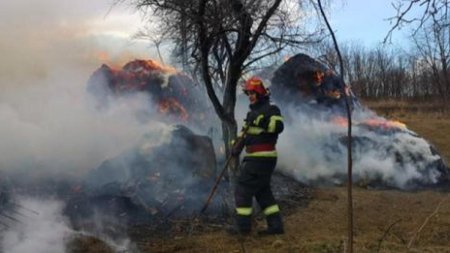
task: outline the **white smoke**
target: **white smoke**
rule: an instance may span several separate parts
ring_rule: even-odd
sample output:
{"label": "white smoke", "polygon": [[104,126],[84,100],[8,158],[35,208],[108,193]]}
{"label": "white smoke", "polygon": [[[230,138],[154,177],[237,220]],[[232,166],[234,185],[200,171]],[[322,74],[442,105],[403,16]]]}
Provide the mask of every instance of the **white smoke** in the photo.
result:
{"label": "white smoke", "polygon": [[[96,166],[105,159],[113,156],[134,143],[151,126],[140,124],[135,118],[136,111],[149,108],[148,99],[144,97],[122,100],[116,103],[107,111],[97,112],[93,106],[86,92],[86,83],[93,70],[106,60],[119,60],[124,56],[140,58],[144,55],[141,47],[131,45],[130,38],[134,31],[129,29],[135,24],[137,31],[139,22],[133,23],[138,18],[123,10],[123,6],[116,6],[111,9],[112,3],[105,0],[94,3],[84,0],[68,5],[60,1],[51,0],[39,1],[15,1],[8,0],[0,2],[1,15],[0,34],[3,39],[0,43],[1,58],[0,65],[0,135],[2,142],[0,149],[0,171],[18,171],[37,174],[47,173],[79,175]],[[159,124],[151,124],[154,129]]]}
{"label": "white smoke", "polygon": [[[113,238],[104,233],[94,233],[82,231],[75,231],[70,228],[68,219],[62,213],[64,206],[64,202],[53,199],[41,199],[25,197],[19,197],[16,204],[18,208],[14,211],[9,213],[18,221],[9,221],[7,229],[0,231],[0,252],[11,253],[61,253],[69,251],[68,249],[72,244],[72,240],[83,237],[87,238],[91,237],[95,237],[117,252],[138,252],[135,245],[128,238],[123,236],[123,231],[119,231],[122,236]],[[95,231],[104,231],[103,224],[93,222]]]}
{"label": "white smoke", "polygon": [[[410,188],[417,184],[431,185],[437,183],[440,173],[437,167],[440,157],[431,151],[429,143],[413,132],[405,128],[400,131],[388,132],[381,132],[358,125],[368,119],[386,120],[367,110],[357,111],[353,114],[353,139],[356,143],[353,147],[353,175],[356,181],[375,182],[385,186],[400,188]],[[286,120],[285,132],[281,133],[278,147],[279,153],[279,166],[281,171],[296,178],[301,182],[319,184],[342,183],[346,180],[347,166],[347,126],[333,122],[333,114],[317,111],[313,114],[307,107],[298,110],[284,108]]]}
{"label": "white smoke", "polygon": [[91,100],[85,89],[85,83],[71,73],[71,75],[54,76],[44,83],[17,88],[7,94],[3,93],[0,102],[0,119],[5,123],[0,125],[0,136],[2,143],[0,150],[0,169],[8,171],[26,170],[26,172],[39,174],[45,172],[79,175],[95,167],[104,160],[114,156],[137,142],[144,132],[164,126],[157,122],[150,122],[143,124],[137,120],[136,113],[140,111],[145,111],[151,114],[153,110],[149,98],[144,95],[135,96],[131,98],[124,98],[116,100],[108,109],[100,112],[94,108]]}
{"label": "white smoke", "polygon": [[21,206],[25,206],[29,209],[33,210],[33,212],[21,209],[17,210],[24,215],[16,217],[20,221],[12,223],[8,229],[1,234],[1,252],[10,253],[26,253],[30,252],[39,253],[58,253],[65,252],[65,242],[73,233],[64,217],[60,214],[63,206],[61,202],[54,200],[23,199],[18,202]]}

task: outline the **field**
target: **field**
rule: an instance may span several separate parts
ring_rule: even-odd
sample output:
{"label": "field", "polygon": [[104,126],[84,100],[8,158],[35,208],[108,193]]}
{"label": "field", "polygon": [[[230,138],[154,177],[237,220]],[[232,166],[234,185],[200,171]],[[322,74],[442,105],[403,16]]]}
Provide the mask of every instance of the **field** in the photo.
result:
{"label": "field", "polygon": [[[286,234],[278,236],[260,237],[255,234],[245,237],[231,236],[227,234],[222,226],[210,227],[202,232],[184,233],[158,237],[148,234],[141,237],[138,244],[141,252],[306,252],[344,252],[347,244],[347,191],[345,187],[313,188],[306,204],[285,211]],[[388,190],[368,190],[355,185],[354,190],[354,252],[450,252],[450,194],[446,192],[431,191],[407,192]],[[450,160],[450,113],[446,105],[422,104],[407,102],[366,101],[366,104],[380,115],[406,123],[408,127],[432,143],[446,160]],[[257,227],[263,226],[264,221],[260,219],[255,222]],[[106,249],[102,250],[97,247],[96,252],[110,252]],[[82,252],[90,252],[85,248]]]}

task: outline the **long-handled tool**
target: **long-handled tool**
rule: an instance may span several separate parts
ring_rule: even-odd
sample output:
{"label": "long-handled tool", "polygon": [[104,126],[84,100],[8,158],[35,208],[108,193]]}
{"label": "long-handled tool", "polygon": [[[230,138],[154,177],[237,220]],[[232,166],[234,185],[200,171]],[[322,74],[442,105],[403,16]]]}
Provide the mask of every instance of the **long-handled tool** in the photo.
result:
{"label": "long-handled tool", "polygon": [[[232,160],[233,156],[234,155],[230,155],[227,159],[223,168],[220,174],[217,178],[215,183],[203,207],[201,210],[201,213],[204,213],[208,207],[215,192],[221,180],[224,175],[230,161]],[[242,143],[248,130],[248,128],[244,128],[242,132],[242,136],[239,138],[235,144],[236,145],[242,145]]]}
{"label": "long-handled tool", "polygon": [[215,192],[221,180],[224,175],[229,163],[231,160],[233,156],[231,154],[227,159],[223,168],[220,174],[216,179],[216,181],[205,203],[202,209],[201,208],[201,213],[204,213],[208,207]]}

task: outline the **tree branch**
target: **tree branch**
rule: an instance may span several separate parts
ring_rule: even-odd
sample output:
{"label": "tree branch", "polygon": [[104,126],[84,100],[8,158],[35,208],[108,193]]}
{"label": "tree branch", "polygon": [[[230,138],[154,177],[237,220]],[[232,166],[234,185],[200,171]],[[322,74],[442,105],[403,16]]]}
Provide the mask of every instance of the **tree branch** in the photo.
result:
{"label": "tree branch", "polygon": [[422,230],[427,224],[432,217],[437,214],[440,208],[444,201],[446,201],[449,197],[450,195],[448,195],[440,201],[433,212],[427,217],[426,218],[422,225],[419,228],[414,234],[410,240],[407,246],[408,249],[410,249],[414,241],[418,236]]}
{"label": "tree branch", "polygon": [[199,39],[201,58],[201,63],[202,75],[208,95],[219,118],[223,121],[230,121],[230,118],[226,115],[225,111],[216,94],[214,90],[211,76],[209,73],[209,60],[208,54],[209,56],[209,50],[211,46],[211,43],[207,36],[207,33],[203,18],[204,18],[207,0],[201,0],[199,4],[199,8],[197,20],[197,23],[199,31]]}

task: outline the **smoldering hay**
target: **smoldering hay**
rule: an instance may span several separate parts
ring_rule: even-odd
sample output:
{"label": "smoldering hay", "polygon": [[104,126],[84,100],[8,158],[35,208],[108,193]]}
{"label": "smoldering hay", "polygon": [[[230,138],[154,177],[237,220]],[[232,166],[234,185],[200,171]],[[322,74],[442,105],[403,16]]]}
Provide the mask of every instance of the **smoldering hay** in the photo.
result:
{"label": "smoldering hay", "polygon": [[[174,68],[160,63],[154,60],[133,60],[124,65],[122,68],[115,68],[104,64],[94,72],[88,80],[87,91],[95,96],[97,100],[97,108],[100,109],[110,107],[110,101],[118,97],[123,97],[132,96],[138,94],[146,94],[150,98],[152,102],[148,109],[151,111],[155,111],[163,115],[160,119],[167,123],[181,123],[203,131],[212,126],[208,121],[214,118],[205,93],[201,86],[195,82],[183,72],[178,71]],[[144,110],[138,115],[142,121],[147,120],[154,116]]]}
{"label": "smoldering hay", "polygon": [[[66,214],[89,212],[93,204],[101,203],[102,210],[118,209],[111,215],[118,218],[125,211],[133,210],[128,217],[134,214],[171,214],[177,210],[193,211],[198,203],[192,200],[203,200],[210,187],[205,182],[213,183],[216,157],[219,161],[223,156],[220,152],[220,125],[201,86],[197,84],[185,74],[148,60],[135,60],[118,69],[103,65],[92,74],[82,95],[79,90],[63,92],[49,87],[47,92],[58,99],[42,105],[43,113],[37,114],[38,108],[34,108],[26,115],[16,113],[25,109],[7,104],[0,104],[0,114],[12,123],[12,127],[0,127],[14,150],[21,150],[19,145],[29,137],[31,142],[22,153],[3,148],[10,156],[1,163],[9,168],[19,168],[24,174],[32,169],[34,175],[47,169],[54,170],[59,168],[85,173],[75,181],[59,181],[55,177],[43,182],[27,181],[21,184],[22,191],[39,195],[57,192],[57,197],[64,199],[66,203],[64,210]],[[278,147],[279,152],[278,171],[303,183],[314,185],[345,183],[347,145],[345,112],[343,108],[342,83],[326,66],[306,55],[301,54],[290,59],[278,68],[267,83],[271,83],[272,98],[280,107],[285,117],[286,128],[280,137]],[[373,187],[386,187],[400,189],[417,189],[441,186],[448,183],[448,168],[436,149],[402,123],[383,119],[361,104],[348,88],[346,93],[351,96],[353,119],[354,178],[357,183]],[[1,201],[8,201],[10,196],[3,193],[13,192],[17,186],[2,175],[1,181],[9,181],[7,189],[3,187]],[[237,115],[245,115],[247,102],[244,97],[239,103]],[[213,170],[192,170],[192,164],[200,164]],[[15,165],[13,158],[24,155],[28,158]],[[167,168],[179,176],[174,177],[164,174]],[[67,111],[73,103],[73,94],[77,94],[75,107]],[[165,164],[156,163],[154,159],[169,160]],[[30,130],[14,134],[21,128]],[[200,189],[192,187],[200,184],[205,187]],[[181,143],[181,149],[171,151]],[[155,150],[164,155],[156,157]],[[312,80],[319,85],[309,86]],[[196,139],[199,145],[190,146]],[[187,160],[180,159],[187,154]],[[86,207],[81,211],[77,206]],[[90,99],[84,98],[87,93]]]}
{"label": "smoldering hay", "polygon": [[[295,178],[303,183],[312,184],[341,184],[345,181],[347,158],[347,127],[344,97],[341,93],[343,84],[339,78],[325,65],[305,54],[299,54],[291,58],[270,74],[267,83],[271,85],[272,98],[281,108],[285,116],[286,130],[280,137],[279,148],[279,170],[285,174]],[[350,98],[353,120],[353,137],[352,141],[355,182],[373,187],[384,187],[402,189],[414,189],[426,187],[442,186],[448,182],[449,170],[443,159],[432,145],[402,123],[389,120],[379,116],[360,103],[348,86],[345,91]],[[176,116],[178,120],[196,129],[208,129],[195,124],[209,122],[207,119],[215,118],[213,114],[205,115],[207,99],[190,79],[178,72],[162,68],[154,61],[139,61],[135,60],[125,65],[119,73],[106,66],[102,66],[91,79],[100,77],[108,79],[107,85],[114,93],[136,91],[145,91],[160,102],[158,109],[166,101],[171,101],[172,109],[162,110]],[[178,75],[177,79],[160,76],[156,86],[145,80],[155,79],[154,73],[166,73]],[[245,115],[247,100],[240,96],[236,114]],[[186,82],[176,82],[180,75],[184,76]],[[218,128],[219,123],[215,122],[207,127]],[[153,78],[145,77],[153,73]],[[220,140],[214,144],[220,144]]]}
{"label": "smoldering hay", "polygon": [[[198,89],[190,78],[170,68],[164,68],[149,61],[135,61],[126,65],[123,72],[104,66],[92,75],[87,85],[77,86],[77,82],[71,79],[26,90],[21,98],[29,104],[17,102],[13,97],[10,101],[0,102],[0,116],[12,124],[0,127],[0,132],[11,146],[2,148],[15,156],[0,155],[0,252],[6,247],[23,249],[15,246],[27,241],[16,240],[17,244],[3,244],[3,239],[23,233],[15,228],[25,219],[18,217],[27,208],[40,211],[28,202],[23,206],[19,205],[23,195],[45,205],[48,198],[55,200],[58,205],[53,209],[42,209],[43,215],[55,216],[56,221],[35,224],[47,229],[47,224],[61,226],[70,237],[75,234],[74,230],[86,230],[106,238],[122,238],[126,232],[122,224],[133,223],[164,222],[177,212],[185,214],[199,209],[214,181],[216,161],[213,146],[209,137],[196,133],[206,133],[209,122],[204,117],[209,111]],[[61,234],[57,247],[63,247],[67,236]],[[30,221],[41,218],[32,216]],[[40,233],[31,233],[33,237]]]}
{"label": "smoldering hay", "polygon": [[[338,76],[323,64],[305,54],[298,54],[287,61],[275,71],[271,80],[272,86],[273,99],[280,104],[286,116],[287,126],[278,146],[280,151],[279,166],[282,172],[292,176],[302,182],[313,184],[341,184],[345,182],[347,170],[347,122],[344,96],[341,92],[343,84]],[[360,184],[372,187],[384,187],[402,189],[417,189],[429,187],[444,186],[449,183],[449,169],[435,147],[410,129],[403,123],[389,120],[379,116],[360,103],[348,87],[345,91],[348,95],[352,111],[353,125],[353,137],[352,141],[353,157],[353,170],[355,181]]]}
{"label": "smoldering hay", "polygon": [[[64,233],[71,234],[72,230],[61,213],[77,182],[83,175],[109,157],[113,157],[136,142],[149,128],[136,120],[135,112],[146,108],[148,115],[155,114],[149,122],[154,130],[167,127],[147,105],[150,101],[145,94],[138,94],[132,98],[118,98],[108,110],[100,111],[94,109],[85,90],[86,78],[79,69],[62,65],[50,70],[42,78],[28,77],[30,85],[20,85],[16,82],[10,82],[14,87],[3,90],[0,101],[0,134],[2,141],[0,156],[0,252],[62,252],[66,237]],[[22,202],[23,198],[31,200]]]}
{"label": "smoldering hay", "polygon": [[[142,108],[135,114],[137,121],[149,127],[149,132],[142,135],[140,140],[131,147],[124,148],[122,152],[105,160],[87,174],[77,187],[77,191],[68,201],[64,211],[71,219],[72,223],[78,226],[89,220],[96,219],[108,222],[113,220],[128,224],[165,222],[168,216],[188,215],[199,209],[214,181],[216,164],[215,150],[210,137],[205,135],[214,121],[204,119],[210,119],[206,100],[196,84],[191,79],[181,72],[152,60],[135,60],[125,64],[121,69],[103,65],[92,74],[87,83],[87,90],[95,100],[95,106],[98,110],[107,112],[121,97],[131,99],[136,95],[145,94],[149,100],[148,109]],[[154,117],[168,125],[163,129],[153,129]],[[153,110],[156,114],[148,114]],[[94,213],[102,213],[94,217]]]}

